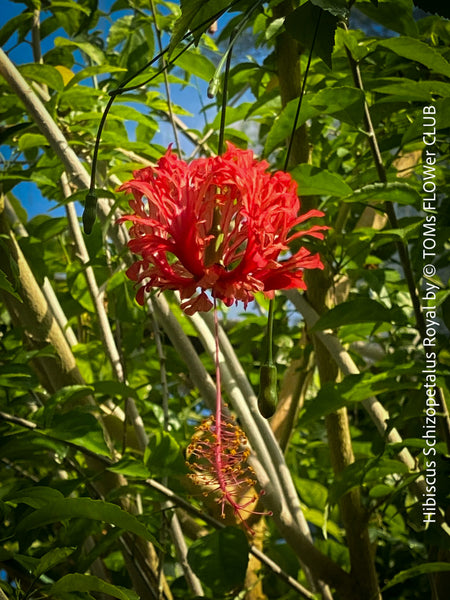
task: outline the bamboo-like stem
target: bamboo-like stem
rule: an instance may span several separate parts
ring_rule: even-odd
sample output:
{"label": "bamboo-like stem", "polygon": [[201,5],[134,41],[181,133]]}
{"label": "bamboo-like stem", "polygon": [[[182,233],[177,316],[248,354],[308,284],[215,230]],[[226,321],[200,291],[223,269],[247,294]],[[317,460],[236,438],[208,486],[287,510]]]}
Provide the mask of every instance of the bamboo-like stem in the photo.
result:
{"label": "bamboo-like stem", "polygon": [[[21,301],[7,293],[2,294],[14,321],[23,328],[32,343],[39,345],[49,343],[54,347],[57,359],[48,357],[39,359],[49,392],[53,392],[67,385],[80,384],[84,383],[69,345],[48,304],[8,224],[4,209],[1,202],[0,207],[0,234],[4,234],[4,244],[0,248],[0,263],[5,271],[12,285],[17,281],[19,294]],[[13,272],[10,266],[11,260],[15,261],[17,272]],[[54,367],[56,360],[59,367]]]}
{"label": "bamboo-like stem", "polygon": [[[75,244],[78,257],[81,262],[84,266],[84,272],[89,292],[95,308],[101,334],[106,352],[113,368],[115,375],[120,382],[126,383],[124,371],[121,359],[107,315],[104,302],[104,295],[100,290],[98,286],[93,268],[90,265],[90,258],[81,230],[73,201],[66,204],[66,210],[70,231]],[[144,425],[141,417],[132,398],[128,398],[126,403],[127,407],[127,412],[131,419],[140,450],[144,451],[148,442],[148,437],[145,431]],[[71,190],[65,173],[61,176],[61,181],[64,193],[67,199],[71,194]]]}
{"label": "bamboo-like stem", "polygon": [[[76,345],[78,341],[72,328],[68,323],[68,321],[50,282],[46,275],[42,287],[42,291],[50,308],[51,308],[52,313],[59,325],[70,346]],[[10,225],[16,233],[22,237],[28,237],[29,235],[26,229],[19,219],[7,196],[4,198],[5,206],[5,213]]]}

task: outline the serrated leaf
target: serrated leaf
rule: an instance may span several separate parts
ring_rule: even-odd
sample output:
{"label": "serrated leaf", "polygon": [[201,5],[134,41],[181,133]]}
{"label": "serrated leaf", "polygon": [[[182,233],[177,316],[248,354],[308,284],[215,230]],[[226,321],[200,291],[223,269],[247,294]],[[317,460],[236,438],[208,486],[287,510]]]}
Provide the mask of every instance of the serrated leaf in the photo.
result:
{"label": "serrated leaf", "polygon": [[51,550],[39,559],[39,563],[35,568],[33,573],[35,577],[39,577],[51,569],[55,566],[66,560],[75,550],[74,548],[68,548],[62,547]]}
{"label": "serrated leaf", "polygon": [[350,12],[348,6],[347,0],[311,0],[311,3],[318,7],[322,8],[323,10],[327,11],[336,17],[343,20],[347,20]]}
{"label": "serrated leaf", "polygon": [[[267,136],[264,150],[264,154],[268,156],[280,145],[284,144],[291,136],[293,124],[298,104],[298,99],[294,99],[285,106],[279,115],[274,121],[272,126]],[[304,96],[302,105],[297,125],[297,129],[308,120],[314,118],[320,114],[319,110],[308,103],[308,96]]]}
{"label": "serrated leaf", "polygon": [[60,594],[69,593],[75,590],[78,592],[96,592],[110,596],[122,600],[139,600],[139,596],[133,591],[109,583],[95,576],[77,573],[63,576],[61,579],[51,586],[49,591],[50,595],[57,597]]}
{"label": "serrated leaf", "polygon": [[46,506],[41,508],[26,516],[17,526],[17,532],[22,533],[57,522],[63,521],[67,519],[78,518],[89,519],[109,524],[132,533],[153,543],[159,547],[159,543],[143,524],[134,516],[123,510],[119,506],[100,500],[93,500],[89,498],[62,498],[64,499],[55,500]]}
{"label": "serrated leaf", "polygon": [[170,433],[163,431],[156,431],[150,438],[146,452],[145,462],[147,467],[152,473],[160,476],[179,475],[186,472],[185,461],[180,446]]}
{"label": "serrated leaf", "polygon": [[34,486],[32,487],[24,488],[8,495],[3,499],[5,502],[9,502],[15,504],[22,503],[36,509],[41,508],[56,500],[63,499],[63,495],[56,489],[45,486]]}
{"label": "serrated leaf", "polygon": [[370,18],[384,26],[389,30],[394,31],[403,35],[412,36],[418,35],[418,27],[413,16],[413,4],[412,0],[387,0],[379,3],[375,6],[371,5],[367,2],[358,2],[358,9]]}
{"label": "serrated leaf", "polygon": [[34,63],[20,66],[19,69],[22,75],[26,78],[44,84],[53,89],[61,92],[64,88],[64,81],[62,76],[55,67],[47,64]]}
{"label": "serrated leaf", "polygon": [[[76,41],[72,39],[67,39],[60,37],[56,37],[54,43],[56,47],[69,48],[74,49],[78,49],[89,57],[98,65],[105,63],[105,57],[103,51],[99,48],[93,44],[89,42],[82,42]],[[62,82],[62,77],[58,74],[61,78]]]}
{"label": "serrated leaf", "polygon": [[0,271],[0,289],[1,289],[7,292],[13,296],[22,303],[22,300],[18,293],[15,290],[11,284],[7,276],[1,268]]}
{"label": "serrated leaf", "polygon": [[175,24],[169,46],[169,57],[177,45],[178,45],[188,32],[192,33],[196,44],[198,44],[201,36],[209,27],[221,11],[229,6],[229,0],[181,0],[181,15]]}
{"label": "serrated leaf", "polygon": [[[439,81],[419,81],[409,80],[405,78],[386,78],[378,82],[372,82],[370,86],[370,90],[393,97],[388,99],[394,102],[398,102],[399,97],[405,101],[410,101],[417,100],[427,102],[431,102],[434,96],[450,97],[450,84]],[[423,117],[421,113],[420,118],[423,127]],[[386,97],[381,100],[386,102]]]}
{"label": "serrated leaf", "polygon": [[109,456],[110,452],[104,438],[103,431],[99,422],[92,414],[76,410],[60,414],[56,414],[53,419],[52,426],[44,430],[44,434],[64,442],[68,442],[87,449],[98,454]]}
{"label": "serrated leaf", "polygon": [[361,125],[363,121],[364,109],[364,95],[362,91],[353,87],[343,86],[335,86],[337,87],[324,88],[312,96],[309,100],[310,104],[316,108],[321,113],[334,116],[340,120],[355,126]]}
{"label": "serrated leaf", "polygon": [[215,66],[207,57],[192,50],[188,50],[177,58],[175,65],[183,70],[187,73],[188,77],[195,76],[206,81],[210,81],[214,75],[215,71]]}
{"label": "serrated leaf", "polygon": [[316,39],[314,44],[313,53],[320,57],[330,68],[332,67],[331,57],[333,50],[335,33],[338,21],[337,17],[326,10],[324,11],[310,2],[307,2],[290,13],[285,20],[285,27],[292,37],[300,42],[303,47],[309,50],[313,47],[314,34],[317,22],[319,26]]}
{"label": "serrated leaf", "polygon": [[411,578],[431,573],[439,572],[443,572],[450,571],[450,564],[442,562],[435,562],[433,563],[425,563],[400,572],[396,574],[393,578],[387,585],[383,587],[382,592],[390,588]]}
{"label": "serrated leaf", "polygon": [[25,364],[16,364],[8,363],[6,364],[0,365],[0,386],[17,389],[31,389],[38,384],[36,376],[29,366]]}
{"label": "serrated leaf", "polygon": [[317,195],[322,195],[339,197],[346,196],[352,193],[350,186],[344,182],[342,178],[336,174],[313,166],[308,164],[301,164],[290,173],[298,183],[298,192],[300,196]]}
{"label": "serrated leaf", "polygon": [[225,527],[194,542],[188,550],[188,561],[197,576],[217,594],[221,594],[243,585],[248,562],[248,556],[249,548],[245,533],[241,530],[229,527]]}
{"label": "serrated leaf", "polygon": [[363,297],[344,302],[331,309],[322,315],[311,330],[314,332],[326,329],[333,329],[345,325],[363,323],[392,322],[394,315],[392,310],[387,308],[378,302],[369,298],[361,298]]}
{"label": "serrated leaf", "polygon": [[149,472],[142,462],[129,456],[125,456],[117,462],[110,466],[108,470],[118,473],[122,474],[127,477],[137,478],[145,480],[150,476]]}
{"label": "serrated leaf", "polygon": [[110,380],[111,381],[104,380],[106,381],[98,381],[93,384],[93,388],[95,392],[113,397],[119,396],[123,398],[131,398],[138,399],[138,395],[135,389],[121,382]]}
{"label": "serrated leaf", "polygon": [[125,68],[111,65],[100,65],[94,66],[87,67],[74,74],[73,78],[66,84],[66,90],[72,87],[85,79],[89,78],[103,74],[124,73],[124,75],[127,71]]}
{"label": "serrated leaf", "polygon": [[379,42],[380,46],[387,48],[402,57],[418,62],[433,71],[450,78],[450,63],[436,50],[429,45],[417,39],[404,36],[401,37],[393,38]]}
{"label": "serrated leaf", "polygon": [[[307,423],[312,422],[348,404],[361,402],[366,399],[383,393],[396,391],[404,389],[417,389],[420,387],[418,383],[414,383],[409,380],[397,380],[395,376],[395,371],[393,370],[388,373],[382,373],[374,375],[368,373],[353,375],[348,375],[342,382],[336,383],[328,383],[322,386],[315,399],[307,404],[306,409],[301,418],[303,423]],[[400,374],[402,369],[397,372]]]}
{"label": "serrated leaf", "polygon": [[421,201],[421,197],[418,191],[409,184],[401,182],[389,182],[387,183],[378,183],[370,184],[353,192],[351,196],[344,198],[344,202],[349,202],[376,203],[388,201],[394,203],[406,205],[410,204],[417,206]]}
{"label": "serrated leaf", "polygon": [[36,147],[41,147],[48,146],[48,141],[43,135],[34,133],[25,133],[19,137],[18,146],[21,151]]}
{"label": "serrated leaf", "polygon": [[157,122],[152,118],[146,115],[132,107],[127,106],[121,103],[119,103],[112,107],[110,111],[110,116],[124,120],[129,120],[137,122],[142,124],[148,127],[152,130],[157,130],[158,126]]}

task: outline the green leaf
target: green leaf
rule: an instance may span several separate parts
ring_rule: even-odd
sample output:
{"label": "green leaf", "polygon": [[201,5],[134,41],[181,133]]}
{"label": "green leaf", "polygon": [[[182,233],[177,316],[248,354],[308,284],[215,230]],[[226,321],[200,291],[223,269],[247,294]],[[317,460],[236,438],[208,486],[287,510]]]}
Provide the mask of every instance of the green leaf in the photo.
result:
{"label": "green leaf", "polygon": [[146,115],[132,107],[127,106],[119,101],[116,106],[114,104],[110,111],[110,115],[123,120],[128,120],[137,122],[142,124],[148,127],[153,130],[157,130],[158,126],[157,122],[152,118]]}
{"label": "green leaf", "polygon": [[311,3],[317,6],[330,13],[334,16],[346,21],[349,16],[349,12],[348,4],[347,0],[311,0]]}
{"label": "green leaf", "polygon": [[[292,128],[298,104],[298,99],[293,99],[283,109],[277,118],[273,121],[273,125],[269,131],[265,144],[264,153],[268,157],[280,144],[285,144],[292,134]],[[297,124],[297,129],[308,120],[314,118],[320,114],[319,110],[308,103],[308,96],[304,96],[303,102]]]}
{"label": "green leaf", "polygon": [[50,65],[46,64],[33,63],[33,64],[20,65],[19,69],[24,78],[44,84],[53,89],[61,92],[64,88],[64,81],[57,69]]}
{"label": "green leaf", "polygon": [[387,48],[394,52],[400,56],[418,62],[433,71],[450,78],[450,63],[436,50],[429,45],[419,40],[409,37],[403,36],[401,37],[393,38],[379,42],[380,46]]}
{"label": "green leaf", "polygon": [[409,184],[401,182],[389,182],[387,183],[378,183],[370,184],[353,192],[351,196],[344,198],[344,202],[359,202],[373,204],[371,203],[390,202],[405,205],[414,205],[418,206],[421,200],[421,196],[417,190]]}
{"label": "green leaf", "polygon": [[309,100],[310,104],[316,108],[322,114],[333,115],[341,121],[348,123],[355,126],[359,126],[363,123],[364,111],[364,95],[362,91],[353,87],[341,86],[324,88],[312,96]]}
{"label": "green leaf", "polygon": [[[341,383],[328,383],[322,386],[315,399],[307,404],[305,411],[302,416],[302,424],[311,423],[326,415],[331,413],[348,404],[360,402],[369,398],[383,393],[396,391],[404,389],[418,389],[420,386],[418,382],[414,383],[407,379],[397,381],[395,374],[395,367],[391,371],[374,375],[370,373],[348,375]],[[412,368],[408,365],[397,368],[400,375],[403,369],[407,371]]]}
{"label": "green leaf", "polygon": [[378,302],[369,298],[360,297],[356,299],[344,302],[331,309],[322,315],[311,330],[315,332],[327,329],[334,329],[344,325],[371,322],[369,323],[386,322],[391,323],[395,312],[387,308]]}
{"label": "green leaf", "polygon": [[425,563],[400,572],[396,574],[393,578],[382,590],[383,592],[388,589],[413,577],[426,574],[438,572],[443,572],[450,571],[450,564],[442,562],[435,562],[433,563]]}
{"label": "green leaf", "polygon": [[324,514],[320,511],[314,508],[304,507],[304,513],[306,520],[314,525],[323,531],[325,531],[339,541],[343,541],[344,530],[332,521],[326,520]]}
{"label": "green leaf", "polygon": [[73,404],[77,401],[87,397],[91,395],[94,390],[92,386],[83,385],[79,384],[69,386],[65,386],[53,394],[51,398],[53,402],[61,406],[63,406],[69,402]]}
{"label": "green leaf", "polygon": [[24,488],[13,493],[5,497],[3,500],[10,503],[15,504],[22,503],[32,507],[33,508],[38,509],[48,505],[54,501],[63,499],[63,495],[56,489],[45,486],[32,486],[34,487]]}
{"label": "green leaf", "polygon": [[180,446],[170,433],[162,430],[157,430],[150,439],[146,450],[145,459],[146,467],[155,475],[163,476],[174,475],[179,475],[186,472],[185,461]]}
{"label": "green leaf", "polygon": [[[441,130],[450,127],[450,96],[433,102],[436,110],[436,130]],[[414,140],[422,140],[424,131],[423,123],[424,123],[422,111],[421,111],[404,133],[401,142],[402,147]],[[441,84],[445,86],[449,84]]]}
{"label": "green leaf", "polygon": [[54,43],[56,47],[62,48],[66,48],[77,49],[84,53],[90,58],[98,65],[105,64],[105,57],[103,51],[99,48],[89,42],[82,42],[76,41],[72,39],[67,39],[60,37],[56,37]]}
{"label": "green leaf", "polygon": [[[92,414],[83,412],[79,410],[74,410],[61,414],[55,414],[51,427],[43,431],[44,434],[64,442],[69,442],[93,452],[104,455],[109,456],[110,452],[104,438],[103,431],[99,422]],[[82,394],[86,397],[86,391]]]}
{"label": "green leaf", "polygon": [[123,398],[131,398],[138,399],[138,395],[135,389],[121,382],[116,381],[112,380],[108,381],[98,381],[93,384],[93,389],[96,391],[94,392],[113,397],[119,396]]}
{"label": "green leaf", "polygon": [[385,484],[378,484],[371,488],[369,492],[369,496],[372,498],[379,499],[388,496],[393,492],[393,488]]}
{"label": "green leaf", "polygon": [[188,81],[191,76],[196,76],[206,81],[210,81],[213,77],[215,72],[215,66],[207,57],[189,49],[176,59],[176,66],[186,71]]}
{"label": "green leaf", "polygon": [[129,456],[124,456],[123,458],[109,467],[108,466],[108,470],[118,473],[123,474],[124,476],[132,478],[145,479],[149,478],[150,474],[147,468],[143,464],[141,460],[138,460]]}
{"label": "green leaf", "polygon": [[288,15],[285,20],[285,27],[292,37],[300,42],[303,47],[309,50],[312,46],[317,22],[320,18],[319,26],[313,52],[318,56],[331,68],[332,65],[331,58],[334,46],[334,37],[338,21],[337,17],[327,10],[323,11],[319,7],[313,4],[326,4],[330,6],[332,2],[318,1],[313,3],[309,2],[299,7]]}
{"label": "green leaf", "polygon": [[76,573],[63,576],[61,579],[51,586],[49,591],[50,595],[56,597],[61,594],[73,592],[75,590],[78,592],[96,592],[111,596],[120,600],[139,600],[139,596],[134,591],[113,585],[95,576]]}
{"label": "green leaf", "polygon": [[188,32],[192,33],[196,44],[198,44],[201,36],[217,18],[221,11],[229,6],[229,0],[181,0],[181,15],[175,24],[169,46],[169,57],[175,48],[181,41]]}
{"label": "green leaf", "polygon": [[39,509],[22,519],[18,525],[17,532],[22,533],[57,522],[63,521],[67,519],[77,518],[90,519],[109,524],[132,533],[151,542],[159,547],[159,544],[154,537],[138,519],[118,506],[101,500],[95,500],[84,498],[65,498],[53,501],[49,504]]}
{"label": "green leaf", "polygon": [[0,271],[0,289],[1,289],[7,292],[13,296],[22,303],[22,300],[18,293],[15,291],[9,280],[7,276],[1,268]]}
{"label": "green leaf", "polygon": [[28,365],[24,364],[14,364],[8,363],[0,366],[0,386],[8,388],[21,389],[33,389],[37,384],[37,379],[34,373]]}
{"label": "green leaf", "polygon": [[225,527],[194,542],[188,550],[188,561],[194,571],[201,580],[217,594],[221,594],[243,585],[247,568],[249,547],[245,534],[241,529]]}
{"label": "green leaf", "polygon": [[0,30],[0,46],[4,46],[9,39],[16,31],[16,30],[25,28],[28,29],[33,17],[32,13],[29,11],[25,11],[20,14],[8,20],[5,24]]}
{"label": "green leaf", "polygon": [[[404,78],[385,78],[379,81],[374,81],[366,88],[379,93],[388,95],[390,98],[383,98],[381,102],[389,101],[394,102],[401,100],[410,102],[416,100],[418,101],[431,102],[434,96],[450,97],[450,84],[444,82],[431,80],[427,81],[416,81]],[[423,118],[421,113],[420,118],[423,127]],[[379,105],[380,99],[377,103]]]}
{"label": "green leaf", "polygon": [[377,6],[373,6],[369,1],[365,1],[358,2],[358,9],[370,18],[379,23],[388,29],[404,35],[413,36],[418,35],[418,27],[413,16],[413,4],[412,0],[379,0]]}
{"label": "green leaf", "polygon": [[352,193],[350,186],[344,182],[340,176],[334,173],[314,167],[308,164],[302,164],[293,169],[291,174],[298,183],[298,192],[300,196],[317,195],[322,195],[339,197],[346,196]]}
{"label": "green leaf", "polygon": [[72,79],[66,84],[66,89],[68,89],[79,83],[81,81],[88,78],[107,73],[107,74],[118,73],[126,73],[126,68],[110,65],[100,65],[98,66],[93,66],[87,67],[83,69],[76,73]]}
{"label": "green leaf", "polygon": [[35,568],[33,573],[35,577],[39,577],[51,569],[55,566],[65,561],[75,550],[74,548],[61,547],[51,550],[41,557],[38,564]]}
{"label": "green leaf", "polygon": [[46,138],[41,134],[29,133],[25,133],[20,136],[18,143],[18,146],[21,151],[36,147],[43,147],[48,146],[48,142]]}

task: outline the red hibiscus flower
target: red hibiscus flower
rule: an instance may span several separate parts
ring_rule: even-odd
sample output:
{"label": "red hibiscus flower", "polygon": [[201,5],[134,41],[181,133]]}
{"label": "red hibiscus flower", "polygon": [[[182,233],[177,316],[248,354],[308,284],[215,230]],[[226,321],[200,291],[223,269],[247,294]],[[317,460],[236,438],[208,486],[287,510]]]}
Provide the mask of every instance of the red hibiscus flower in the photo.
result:
{"label": "red hibiscus flower", "polygon": [[156,168],[148,167],[135,172],[132,180],[124,184],[120,189],[134,194],[130,204],[134,214],[125,215],[120,221],[131,220],[129,249],[142,257],[127,270],[128,277],[140,285],[137,295],[137,301],[143,305],[145,292],[154,287],[164,290],[179,290],[183,302],[182,307],[187,314],[208,310],[214,306],[206,291],[229,306],[234,302],[242,300],[246,306],[258,290],[273,298],[274,289],[306,288],[303,278],[304,269],[323,268],[319,255],[310,253],[304,246],[284,260],[279,260],[280,254],[287,250],[291,241],[305,235],[322,239],[325,226],[314,226],[307,230],[290,232],[298,225],[309,218],[323,216],[322,212],[314,209],[299,217],[300,202],[297,196],[297,184],[289,174],[283,172],[267,173],[268,162],[256,160],[252,151],[241,150],[228,143],[226,152],[220,156],[196,159],[189,163],[182,161],[169,149],[159,161]]}

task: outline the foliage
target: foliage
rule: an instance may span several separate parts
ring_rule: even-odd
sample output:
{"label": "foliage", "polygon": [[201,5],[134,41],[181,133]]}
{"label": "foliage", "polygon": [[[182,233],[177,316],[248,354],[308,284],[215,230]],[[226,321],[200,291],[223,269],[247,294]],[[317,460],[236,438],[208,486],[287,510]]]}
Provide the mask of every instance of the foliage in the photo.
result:
{"label": "foliage", "polygon": [[[9,598],[196,598],[278,598],[310,597],[407,599],[444,598],[448,573],[449,419],[440,402],[448,394],[450,361],[448,331],[450,327],[448,177],[450,113],[450,23],[438,8],[429,14],[414,8],[412,0],[202,1],[89,0],[50,2],[23,0],[0,30],[1,117],[0,322],[1,587]],[[298,184],[303,212],[317,207],[327,215],[319,223],[331,226],[325,240],[309,240],[307,249],[320,253],[327,269],[309,274],[307,293],[278,293],[274,305],[274,360],[278,365],[279,405],[269,423],[258,414],[256,395],[264,352],[268,304],[262,294],[248,307],[221,307],[224,395],[250,441],[258,487],[265,489],[256,508],[267,515],[248,519],[257,536],[248,539],[231,513],[222,522],[218,501],[192,484],[185,461],[191,436],[214,402],[214,343],[209,315],[184,316],[175,293],[154,294],[143,308],[135,302],[133,285],[124,274],[131,261],[117,217],[128,211],[127,198],[116,190],[137,169],[153,164],[179,136],[183,156],[217,154],[225,77],[228,83],[224,136],[236,146],[252,149],[276,170],[284,170],[289,140],[293,141],[289,169]],[[112,96],[113,103],[102,132],[89,220],[97,219],[89,236],[81,234],[80,217],[101,113]],[[8,55],[32,90],[27,96],[7,73]],[[42,214],[29,215],[25,191],[44,198]],[[314,47],[295,133],[292,129],[313,39]],[[425,523],[423,502],[430,496],[436,504],[434,523]],[[228,76],[221,61],[230,45],[234,46]],[[211,78],[219,87],[216,98],[206,96]],[[37,111],[39,101],[47,108],[47,116]],[[55,142],[56,130],[69,143]]]}

